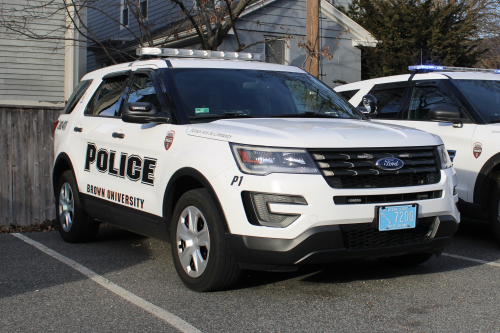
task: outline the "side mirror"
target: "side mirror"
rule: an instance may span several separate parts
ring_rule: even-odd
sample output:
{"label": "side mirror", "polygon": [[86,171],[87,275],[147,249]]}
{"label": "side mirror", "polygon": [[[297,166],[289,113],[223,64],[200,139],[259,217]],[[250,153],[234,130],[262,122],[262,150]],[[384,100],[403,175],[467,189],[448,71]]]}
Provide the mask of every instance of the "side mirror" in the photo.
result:
{"label": "side mirror", "polygon": [[362,99],[362,103],[366,111],[362,113],[374,114],[377,114],[377,100],[374,96],[367,94],[368,95],[364,95]]}
{"label": "side mirror", "polygon": [[440,104],[432,107],[429,111],[429,115],[430,119],[434,121],[451,122],[460,122],[461,114],[460,110],[457,107],[444,104]]}
{"label": "side mirror", "polygon": [[132,123],[137,123],[142,124],[155,122],[162,123],[169,123],[171,118],[168,112],[164,112],[158,113],[158,111],[154,105],[150,103],[140,102],[134,102],[132,103],[126,103],[123,110],[122,115],[122,121]]}

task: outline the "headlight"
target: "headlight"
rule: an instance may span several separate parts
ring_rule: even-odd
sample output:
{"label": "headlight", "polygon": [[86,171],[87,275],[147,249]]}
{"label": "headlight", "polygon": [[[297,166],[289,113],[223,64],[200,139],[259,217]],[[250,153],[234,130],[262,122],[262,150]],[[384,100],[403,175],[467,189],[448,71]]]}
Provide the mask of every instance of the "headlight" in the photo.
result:
{"label": "headlight", "polygon": [[441,168],[444,169],[451,168],[453,164],[452,163],[447,151],[444,145],[441,145],[437,147],[438,149],[438,153],[441,163]]}
{"label": "headlight", "polygon": [[284,173],[307,174],[319,174],[317,167],[306,150],[302,149],[271,148],[265,147],[246,146],[235,144],[231,144],[231,148],[236,161],[241,171],[244,173],[259,175],[266,175],[272,173]]}

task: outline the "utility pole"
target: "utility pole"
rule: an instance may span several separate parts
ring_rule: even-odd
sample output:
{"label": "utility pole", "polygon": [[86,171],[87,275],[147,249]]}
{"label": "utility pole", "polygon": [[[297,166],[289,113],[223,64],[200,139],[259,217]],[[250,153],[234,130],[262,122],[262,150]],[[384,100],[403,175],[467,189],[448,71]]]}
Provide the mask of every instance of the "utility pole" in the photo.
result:
{"label": "utility pole", "polygon": [[308,56],[306,63],[306,69],[309,73],[317,78],[319,77],[319,10],[320,0],[307,0],[306,5],[307,5],[306,16],[306,40],[307,44]]}

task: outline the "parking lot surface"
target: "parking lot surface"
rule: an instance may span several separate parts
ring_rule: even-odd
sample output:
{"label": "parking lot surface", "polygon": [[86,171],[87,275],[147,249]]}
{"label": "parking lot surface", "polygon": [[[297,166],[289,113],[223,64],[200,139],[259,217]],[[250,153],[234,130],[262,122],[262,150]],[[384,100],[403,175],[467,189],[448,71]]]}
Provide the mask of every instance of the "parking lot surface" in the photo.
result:
{"label": "parking lot surface", "polygon": [[487,223],[465,220],[451,245],[445,251],[445,255],[413,268],[398,268],[385,266],[374,260],[343,262],[325,266],[306,266],[293,273],[278,273],[245,271],[239,284],[233,290],[211,293],[198,293],[188,290],[177,277],[171,261],[170,244],[114,228],[101,228],[96,243],[68,244],[61,239],[57,232],[23,234],[47,250],[43,251],[19,237],[6,234],[0,236],[0,332],[56,331],[61,332],[177,332],[181,331],[224,332],[288,332],[292,331],[381,332],[500,332],[500,296],[500,248],[494,240]]}

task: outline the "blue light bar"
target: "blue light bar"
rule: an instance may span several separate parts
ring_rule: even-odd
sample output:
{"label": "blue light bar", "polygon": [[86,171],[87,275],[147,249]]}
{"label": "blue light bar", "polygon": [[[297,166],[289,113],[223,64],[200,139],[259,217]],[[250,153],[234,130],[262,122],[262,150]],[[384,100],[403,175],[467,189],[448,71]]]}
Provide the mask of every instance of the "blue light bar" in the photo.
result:
{"label": "blue light bar", "polygon": [[414,66],[410,66],[407,68],[411,71],[416,70],[426,70],[430,71],[439,70],[444,70],[445,67],[441,66],[427,65],[418,65]]}
{"label": "blue light bar", "polygon": [[496,70],[492,69],[470,68],[460,67],[434,66],[436,65],[415,65],[408,67],[409,71],[414,71],[418,73],[436,72],[472,72],[487,73],[500,74],[500,69]]}

